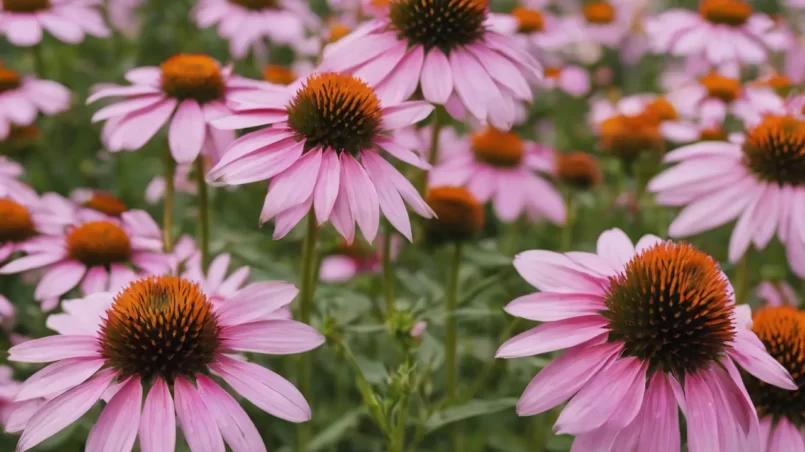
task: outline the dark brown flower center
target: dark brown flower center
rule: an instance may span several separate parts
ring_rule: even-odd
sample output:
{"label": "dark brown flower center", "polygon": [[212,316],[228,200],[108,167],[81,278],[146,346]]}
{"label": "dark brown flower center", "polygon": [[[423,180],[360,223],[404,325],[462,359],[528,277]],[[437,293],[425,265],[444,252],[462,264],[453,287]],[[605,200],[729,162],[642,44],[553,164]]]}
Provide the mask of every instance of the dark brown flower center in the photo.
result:
{"label": "dark brown flower center", "polygon": [[746,2],[739,0],[703,0],[699,6],[699,13],[706,19],[714,24],[725,25],[736,27],[744,25],[749,19],[753,12],[752,7]]}
{"label": "dark brown flower center", "polygon": [[482,38],[485,32],[484,22],[487,16],[488,0],[392,0],[389,7],[389,17],[393,28],[397,31],[400,38],[408,41],[410,45],[422,45],[428,50],[435,47],[446,53],[457,47],[471,44]]}
{"label": "dark brown flower center", "polygon": [[48,9],[50,8],[50,0],[2,0],[3,9],[4,11],[24,13],[27,12],[35,12]]}
{"label": "dark brown flower center", "polygon": [[113,217],[119,217],[128,210],[127,206],[119,199],[111,194],[100,192],[93,192],[92,196],[82,204],[83,206]]}
{"label": "dark brown flower center", "polygon": [[517,168],[521,163],[525,154],[524,144],[520,137],[514,132],[502,132],[494,128],[488,127],[486,129],[473,133],[471,139],[472,152],[478,161],[500,168]]}
{"label": "dark brown flower center", "polygon": [[799,119],[792,116],[767,116],[756,126],[748,132],[743,148],[745,165],[760,179],[782,185],[789,184],[797,186],[805,186],[805,121]]}
{"label": "dark brown flower center", "polygon": [[608,2],[604,1],[596,1],[584,5],[582,12],[584,17],[588,23],[602,25],[609,24],[614,21],[616,12],[615,7]]}
{"label": "dark brown flower center", "polygon": [[36,235],[35,227],[27,207],[9,199],[0,199],[0,244],[7,242],[21,242]]}
{"label": "dark brown flower center", "polygon": [[371,147],[372,139],[379,133],[382,120],[381,104],[373,89],[364,82],[349,75],[337,73],[326,73],[309,76],[288,107],[288,125],[306,140],[306,150],[316,147],[331,148],[340,153],[345,151],[356,156],[360,150]]}
{"label": "dark brown flower center", "polygon": [[196,284],[181,278],[167,277],[151,277],[134,282],[117,296],[113,305],[107,312],[101,327],[100,342],[102,355],[112,367],[122,372],[123,376],[138,376],[147,381],[159,376],[170,383],[178,376],[191,377],[206,372],[207,366],[214,361],[214,356],[219,347],[220,327],[210,301]]}
{"label": "dark brown flower center", "polygon": [[462,187],[443,186],[430,189],[427,193],[425,199],[428,204],[436,214],[435,218],[428,220],[426,228],[429,241],[436,242],[453,242],[469,240],[475,237],[483,229],[485,222],[485,215],[483,207],[477,199],[468,191]]}
{"label": "dark brown flower center", "polygon": [[523,7],[515,7],[511,13],[518,23],[518,31],[522,33],[531,33],[544,31],[544,16],[541,12],[531,9]]}
{"label": "dark brown flower center", "polygon": [[559,180],[573,187],[585,190],[601,182],[602,174],[597,160],[593,155],[582,152],[574,152],[567,154],[560,154],[557,160],[556,170],[556,174]]}
{"label": "dark brown flower center", "polygon": [[119,225],[109,221],[88,222],[71,230],[67,236],[67,247],[70,256],[88,266],[105,265],[127,262],[131,256],[132,251],[130,237]]}
{"label": "dark brown flower center", "polygon": [[633,257],[619,275],[611,277],[606,299],[607,310],[605,314],[609,319],[609,342],[624,342],[624,355],[636,357],[649,363],[650,371],[671,372],[678,376],[708,367],[722,357],[727,345],[734,338],[733,309],[727,280],[711,257],[685,243],[662,242]]}
{"label": "dark brown flower center", "polygon": [[199,104],[223,98],[226,88],[220,68],[216,62],[208,56],[199,54],[180,54],[167,59],[161,66],[162,75],[161,80],[162,89],[168,96],[180,99],[195,99]]}

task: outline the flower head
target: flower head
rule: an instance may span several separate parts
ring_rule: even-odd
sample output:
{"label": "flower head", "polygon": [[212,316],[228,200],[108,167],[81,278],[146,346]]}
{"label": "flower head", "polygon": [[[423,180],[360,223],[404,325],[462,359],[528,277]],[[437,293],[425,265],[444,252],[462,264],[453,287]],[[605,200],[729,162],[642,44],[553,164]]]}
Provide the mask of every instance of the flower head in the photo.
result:
{"label": "flower head", "polygon": [[[24,76],[10,69],[0,65],[0,106],[6,105],[0,109],[0,139],[4,140],[10,136],[13,125],[22,126],[29,126],[34,122],[39,112],[49,115],[53,115],[68,110],[70,103],[71,93],[67,88],[57,82],[46,80],[41,80],[31,76]],[[0,11],[0,29],[3,27],[2,11]]]}
{"label": "flower head", "polygon": [[468,190],[462,187],[446,186],[437,186],[429,189],[426,195],[426,201],[436,213],[435,217],[428,221],[426,228],[429,239],[435,242],[461,242],[470,240],[478,236],[485,226],[485,214],[483,206]]}
{"label": "flower head", "polygon": [[0,5],[0,33],[4,34],[11,43],[17,46],[28,47],[36,45],[42,41],[44,29],[61,41],[71,44],[77,44],[83,41],[85,35],[97,37],[106,37],[111,34],[105,23],[97,2],[82,0],[1,0]]}
{"label": "flower head", "polygon": [[437,104],[450,104],[448,110],[457,114],[467,111],[479,120],[490,123],[499,129],[508,130],[515,121],[515,101],[532,102],[532,95],[528,82],[537,80],[541,74],[540,64],[519,47],[513,39],[494,30],[497,17],[489,14],[486,0],[395,0],[390,3],[387,13],[362,25],[345,37],[325,48],[321,70],[350,73],[358,76],[374,87],[380,100],[385,103],[395,104],[408,99],[420,87],[425,100]]}
{"label": "flower head", "polygon": [[17,179],[23,174],[23,169],[22,165],[10,160],[4,156],[0,156],[0,198],[12,198],[28,202],[32,202],[36,200],[37,196],[35,191],[27,185]]}
{"label": "flower head", "polygon": [[313,208],[319,224],[329,221],[350,244],[354,238],[356,221],[369,243],[375,238],[379,223],[379,210],[406,237],[411,241],[411,227],[403,199],[420,215],[428,218],[433,214],[411,184],[379,154],[382,150],[407,163],[423,168],[429,168],[418,156],[403,146],[389,132],[420,122],[430,114],[434,107],[422,102],[385,103],[378,97],[375,90],[358,78],[346,74],[318,73],[287,88],[268,88],[245,95],[235,115],[216,121],[215,126],[230,129],[243,128],[273,124],[270,128],[247,134],[233,143],[219,162],[208,174],[208,179],[234,185],[271,179],[260,223],[275,219],[275,239],[284,236]]}
{"label": "flower head", "polygon": [[679,408],[687,418],[687,437],[690,450],[734,450],[757,439],[757,418],[735,363],[752,375],[768,383],[789,390],[797,389],[787,370],[771,357],[747,326],[748,313],[734,304],[732,287],[714,259],[690,245],[646,236],[635,246],[621,230],[606,230],[599,239],[596,253],[529,251],[515,257],[515,269],[540,292],[516,299],[505,308],[512,315],[544,323],[502,344],[496,356],[510,358],[529,356],[566,348],[570,349],[547,366],[530,382],[518,404],[519,415],[536,415],[570,399],[553,428],[556,432],[578,435],[573,446],[592,451],[606,440],[613,450],[675,450],[680,449]]}
{"label": "flower head", "polygon": [[584,190],[589,189],[601,182],[602,178],[601,170],[597,160],[592,154],[581,152],[572,152],[574,153],[558,154],[556,161],[556,176],[558,180],[572,187]]}
{"label": "flower head", "polygon": [[[248,352],[284,355],[312,350],[323,342],[323,337],[309,326],[290,320],[268,320],[269,313],[290,303],[297,291],[277,291],[278,283],[255,283],[235,292],[219,303],[214,303],[198,284],[181,277],[161,276],[136,280],[117,294],[99,293],[85,299],[65,301],[65,313],[51,316],[47,324],[61,334],[27,342],[9,350],[11,361],[53,363],[28,379],[15,397],[19,402],[41,396],[51,399],[36,411],[25,426],[17,447],[22,451],[30,449],[83,416],[111,386],[116,390],[88,435],[87,450],[132,450],[137,437],[142,450],[174,451],[176,435],[176,418],[191,450],[201,450],[212,446],[223,450],[225,441],[234,450],[266,450],[257,429],[235,399],[208,375],[214,373],[241,395],[263,410],[294,423],[310,420],[310,408],[301,393],[282,377],[256,364],[229,357],[231,353]],[[143,406],[144,388],[148,390]]]}
{"label": "flower head", "polygon": [[[351,244],[340,243],[334,252],[322,258],[319,274],[321,281],[332,283],[346,282],[361,274],[371,274],[378,273],[382,268],[382,262],[384,250],[381,246],[373,246],[356,241]],[[403,246],[403,239],[398,235],[393,235],[390,239],[390,258],[392,262],[396,260]]]}

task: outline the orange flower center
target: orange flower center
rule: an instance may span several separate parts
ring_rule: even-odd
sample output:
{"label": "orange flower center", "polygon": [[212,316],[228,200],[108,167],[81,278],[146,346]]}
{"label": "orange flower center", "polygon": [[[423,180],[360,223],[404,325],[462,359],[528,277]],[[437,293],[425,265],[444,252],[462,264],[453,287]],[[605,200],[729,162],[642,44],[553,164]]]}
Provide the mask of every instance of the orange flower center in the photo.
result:
{"label": "orange flower center", "polygon": [[[752,329],[765,346],[768,353],[786,368],[800,389],[805,387],[805,315],[792,306],[763,307],[754,314]],[[752,376],[744,373],[744,382],[748,392],[757,410],[759,416],[772,416],[775,420],[786,418],[797,426],[805,425],[805,392],[801,389],[794,391],[785,390],[763,382]]]}
{"label": "orange flower center", "polygon": [[562,67],[545,67],[544,70],[544,76],[547,78],[556,80],[559,79],[563,69]]}
{"label": "orange flower center", "polygon": [[103,321],[99,339],[102,355],[111,366],[122,373],[122,377],[139,376],[147,381],[159,376],[170,383],[178,376],[189,377],[206,372],[208,365],[214,361],[215,353],[219,347],[220,326],[210,301],[195,283],[176,277],[165,276],[147,278],[136,281],[118,295]]}
{"label": "orange flower center", "polygon": [[400,39],[405,39],[412,45],[422,45],[428,50],[435,47],[447,53],[455,48],[475,43],[483,37],[486,31],[484,23],[487,17],[488,0],[391,0],[389,7],[389,18],[392,26],[397,32]]}
{"label": "orange flower center", "polygon": [[21,86],[22,80],[18,73],[10,70],[0,67],[0,93],[5,91],[17,89]]}
{"label": "orange flower center", "polygon": [[748,132],[743,148],[744,156],[744,162],[751,171],[760,179],[781,185],[790,184],[796,186],[805,186],[805,121],[791,116],[767,116],[756,126]]}
{"label": "orange flower center", "polygon": [[352,31],[351,28],[344,25],[340,23],[334,23],[330,25],[329,36],[329,42],[331,43],[335,42],[348,35]]}
{"label": "orange flower center", "polygon": [[700,83],[706,88],[708,97],[719,99],[727,103],[730,103],[738,98],[740,94],[741,85],[739,80],[723,76],[714,72],[712,72],[700,79]]}
{"label": "orange flower center", "polygon": [[372,140],[380,131],[382,119],[381,105],[373,89],[364,82],[349,75],[338,73],[326,73],[311,75],[304,83],[288,107],[288,125],[306,140],[306,150],[316,147],[331,148],[340,153],[345,151],[356,156],[360,150],[369,148],[372,144]]}
{"label": "orange flower center", "polygon": [[779,95],[783,97],[787,96],[793,88],[793,84],[790,78],[784,75],[778,74],[773,74],[765,80],[759,83],[758,82],[758,86],[767,87],[775,91]]}
{"label": "orange flower center", "polygon": [[660,122],[656,115],[649,112],[637,115],[618,115],[607,119],[600,124],[600,134],[601,146],[604,151],[628,161],[632,160],[645,151],[662,149],[664,141],[659,128]]}
{"label": "orange flower center", "polygon": [[662,97],[658,97],[646,106],[647,111],[657,116],[660,121],[672,121],[678,119],[678,114],[674,106],[666,99]]}
{"label": "orange flower center", "polygon": [[485,222],[485,215],[483,207],[473,195],[463,187],[444,186],[431,188],[426,195],[425,200],[435,213],[436,217],[428,221],[427,228],[428,238],[435,242],[453,242],[469,240],[476,236],[483,229]]}
{"label": "orange flower center", "polygon": [[542,13],[538,11],[523,7],[515,7],[511,13],[518,23],[518,31],[522,33],[531,33],[544,31],[544,17]]}
{"label": "orange flower center", "polygon": [[633,356],[649,363],[650,372],[659,371],[681,375],[709,367],[721,358],[730,341],[734,338],[733,309],[728,282],[716,262],[708,255],[685,243],[662,242],[635,256],[617,276],[610,277],[606,300],[610,342],[624,342],[624,356]]}
{"label": "orange flower center", "polygon": [[699,10],[700,14],[709,21],[716,24],[738,27],[744,25],[749,19],[753,13],[753,9],[748,3],[738,0],[704,0],[700,3]]}
{"label": "orange flower center", "polygon": [[725,131],[719,127],[715,127],[711,128],[705,128],[700,131],[700,141],[726,141],[728,137]]}
{"label": "orange flower center", "polygon": [[584,190],[588,189],[600,182],[602,177],[601,171],[597,160],[593,155],[582,152],[574,152],[567,154],[560,154],[557,160],[556,173],[557,177],[563,182],[571,186]]}
{"label": "orange flower center", "polygon": [[471,147],[476,160],[498,168],[513,168],[518,167],[521,163],[525,154],[524,143],[517,134],[513,132],[502,132],[489,126],[484,130],[473,133],[471,137]]}
{"label": "orange flower center", "polygon": [[297,79],[296,75],[289,67],[278,65],[267,65],[263,71],[264,80],[268,82],[280,85],[289,85]]}
{"label": "orange flower center", "polygon": [[24,13],[25,12],[35,12],[48,9],[50,8],[50,0],[2,0],[3,9],[4,11]]}
{"label": "orange flower center", "polygon": [[583,15],[587,22],[593,24],[598,24],[603,25],[612,23],[614,21],[616,12],[615,8],[609,3],[605,1],[594,1],[596,2],[587,3],[583,8]]}
{"label": "orange flower center", "polygon": [[92,196],[82,204],[83,206],[114,217],[119,217],[128,210],[127,206],[119,199],[111,194],[100,192],[93,192]]}
{"label": "orange flower center", "polygon": [[277,0],[228,0],[230,3],[238,5],[243,7],[247,9],[254,10],[273,9],[277,8]]}
{"label": "orange flower center", "polygon": [[169,96],[181,99],[194,99],[200,103],[221,99],[225,93],[225,84],[220,68],[216,62],[208,56],[199,54],[178,54],[166,60],[161,66],[161,83],[163,91]]}
{"label": "orange flower center", "polygon": [[27,208],[20,204],[9,199],[0,199],[0,243],[11,242],[20,242],[28,239],[36,235],[35,227],[29,212]]}
{"label": "orange flower center", "polygon": [[73,229],[67,236],[67,247],[70,256],[88,266],[106,265],[127,262],[131,256],[132,250],[129,236],[121,227],[114,223],[107,221],[97,221],[84,224]]}

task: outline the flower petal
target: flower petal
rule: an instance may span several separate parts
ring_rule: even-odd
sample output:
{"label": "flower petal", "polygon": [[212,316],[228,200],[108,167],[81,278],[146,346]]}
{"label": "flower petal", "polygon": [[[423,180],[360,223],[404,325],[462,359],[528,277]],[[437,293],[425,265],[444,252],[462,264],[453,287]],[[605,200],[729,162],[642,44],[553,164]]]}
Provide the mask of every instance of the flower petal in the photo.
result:
{"label": "flower petal", "polygon": [[215,419],[224,439],[233,452],[263,452],[267,450],[256,427],[244,410],[235,399],[208,377],[200,375],[196,377],[199,395],[206,403]]}
{"label": "flower petal", "polygon": [[325,338],[316,329],[303,323],[291,320],[269,320],[233,326],[225,328],[221,331],[221,346],[232,350],[279,355],[302,353],[316,348],[324,342]]}
{"label": "flower petal", "polygon": [[174,382],[175,409],[182,431],[190,449],[194,452],[226,452],[222,437],[212,413],[192,383],[183,377],[178,377]]}
{"label": "flower petal", "polygon": [[90,431],[85,448],[85,452],[130,452],[134,446],[141,418],[142,395],[143,391],[142,384],[139,377],[131,377],[123,383],[122,387],[111,399]]}
{"label": "flower petal", "polygon": [[139,429],[140,448],[142,452],[158,452],[174,450],[176,437],[176,418],[173,399],[166,383],[162,378],[157,378],[148,393],[143,409],[142,418]]}
{"label": "flower petal", "polygon": [[606,327],[608,320],[599,315],[592,315],[551,322],[547,322],[518,335],[505,342],[496,352],[496,358],[513,358],[531,356],[571,347],[582,343],[608,331]]}
{"label": "flower petal", "polygon": [[57,335],[31,340],[15,346],[9,349],[9,360],[21,362],[42,363],[52,362],[72,358],[93,358],[99,356],[98,340],[94,337],[81,335],[71,336]]}

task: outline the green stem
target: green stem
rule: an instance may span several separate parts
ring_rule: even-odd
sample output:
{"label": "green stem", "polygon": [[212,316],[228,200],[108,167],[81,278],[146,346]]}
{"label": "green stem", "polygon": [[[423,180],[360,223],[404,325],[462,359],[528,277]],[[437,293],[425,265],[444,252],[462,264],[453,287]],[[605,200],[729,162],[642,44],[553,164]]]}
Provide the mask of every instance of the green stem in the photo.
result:
{"label": "green stem", "polygon": [[[462,401],[469,401],[481,390],[488,379],[495,371],[501,367],[505,361],[500,359],[496,359],[488,361],[476,380],[464,396],[461,397]],[[505,330],[500,334],[496,343],[502,343],[511,336],[519,323],[519,318],[514,318],[509,323]]]}
{"label": "green stem", "polygon": [[174,206],[175,184],[174,175],[175,167],[175,163],[169,150],[166,148],[164,155],[164,171],[165,187],[163,213],[163,221],[162,230],[164,250],[170,253],[173,249],[173,220]]}
{"label": "green stem", "polygon": [[573,237],[573,232],[575,220],[575,206],[574,193],[570,189],[566,196],[566,208],[567,212],[566,217],[566,222],[562,231],[561,251],[567,251],[571,250]]}
{"label": "green stem", "polygon": [[36,75],[40,78],[45,78],[44,60],[41,52],[42,48],[41,44],[31,47],[34,63],[34,71]]}
{"label": "green stem", "polygon": [[198,186],[199,229],[199,246],[202,258],[202,268],[206,271],[209,264],[210,257],[209,252],[210,223],[210,212],[208,194],[208,189],[205,177],[204,160],[200,155],[195,162],[195,169]]}
{"label": "green stem", "polygon": [[735,270],[735,274],[733,283],[734,287],[736,304],[744,303],[747,294],[748,286],[748,256],[749,252],[748,250],[737,264]]}
{"label": "green stem", "polygon": [[395,277],[393,269],[393,264],[391,258],[391,245],[393,234],[390,227],[388,228],[383,238],[383,246],[382,255],[383,265],[384,291],[386,306],[386,316],[387,320],[392,318],[396,311],[395,302]]}
{"label": "green stem", "polygon": [[[308,216],[306,235],[302,247],[302,259],[300,273],[300,293],[299,297],[300,303],[299,318],[302,323],[310,324],[311,319],[314,308],[314,296],[317,279],[317,256],[316,251],[319,230],[314,213],[310,212]],[[310,404],[311,398],[311,370],[312,365],[309,353],[300,354],[298,374],[298,387]],[[301,423],[297,431],[297,452],[306,452],[310,437],[310,427],[308,423]]]}
{"label": "green stem", "polygon": [[523,225],[522,217],[516,219],[506,227],[506,234],[503,240],[501,240],[501,253],[508,255],[513,255],[518,251],[518,247],[521,234],[521,229]]}
{"label": "green stem", "polygon": [[[439,152],[439,138],[443,123],[441,120],[440,109],[438,106],[437,108],[432,114],[431,132],[428,162],[432,167],[438,162]],[[420,193],[424,194],[427,188],[427,172],[422,172],[419,189]]]}
{"label": "green stem", "polygon": [[445,360],[446,370],[446,397],[449,403],[454,401],[457,393],[458,374],[457,353],[457,321],[456,314],[458,295],[458,279],[460,267],[462,247],[461,243],[455,243],[453,250],[452,259],[450,264],[446,297],[447,306],[446,307],[447,315],[445,349],[446,356]]}

